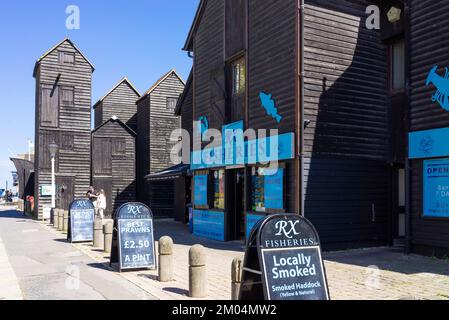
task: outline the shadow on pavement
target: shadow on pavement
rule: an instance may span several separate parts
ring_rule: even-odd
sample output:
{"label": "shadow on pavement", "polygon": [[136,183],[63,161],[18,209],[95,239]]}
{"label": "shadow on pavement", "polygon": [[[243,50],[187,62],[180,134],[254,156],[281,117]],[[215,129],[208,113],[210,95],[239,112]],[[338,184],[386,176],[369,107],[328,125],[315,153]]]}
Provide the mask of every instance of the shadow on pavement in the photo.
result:
{"label": "shadow on pavement", "polygon": [[443,260],[415,255],[406,255],[401,251],[396,248],[373,248],[371,249],[365,249],[342,252],[332,252],[324,254],[324,259],[330,261],[338,263],[358,266],[367,268],[373,266],[375,266],[382,270],[408,275],[423,273],[445,275],[449,275],[449,260]]}

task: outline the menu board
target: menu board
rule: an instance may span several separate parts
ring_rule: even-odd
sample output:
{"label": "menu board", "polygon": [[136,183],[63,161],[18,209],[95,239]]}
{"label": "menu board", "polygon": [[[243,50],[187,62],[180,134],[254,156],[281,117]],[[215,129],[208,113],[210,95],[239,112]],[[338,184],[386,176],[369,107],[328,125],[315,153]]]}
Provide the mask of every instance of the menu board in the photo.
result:
{"label": "menu board", "polygon": [[74,200],[70,206],[69,211],[69,221],[68,240],[73,243],[76,242],[89,242],[93,241],[94,226],[95,214],[95,209],[91,201],[87,200]]}

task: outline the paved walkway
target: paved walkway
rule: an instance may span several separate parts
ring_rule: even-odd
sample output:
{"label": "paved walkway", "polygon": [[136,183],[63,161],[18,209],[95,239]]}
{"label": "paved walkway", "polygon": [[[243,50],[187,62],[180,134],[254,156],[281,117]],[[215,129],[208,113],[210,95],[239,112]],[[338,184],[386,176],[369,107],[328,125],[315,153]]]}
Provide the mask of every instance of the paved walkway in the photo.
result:
{"label": "paved walkway", "polygon": [[[168,283],[157,282],[157,271],[143,271],[118,273],[109,268],[109,256],[95,249],[89,244],[77,244],[72,246],[65,241],[65,237],[48,225],[18,218],[15,212],[0,212],[0,234],[4,239],[10,262],[15,272],[26,299],[145,299],[150,298],[176,300],[189,300],[188,293],[188,251],[193,244],[201,244],[206,247],[208,258],[208,272],[209,294],[207,299],[220,300],[230,300],[231,291],[230,275],[232,259],[244,255],[243,243],[224,243],[201,239],[190,234],[186,226],[171,222],[155,222],[156,239],[168,234],[174,239],[175,281]],[[393,248],[376,248],[372,249],[330,253],[324,254],[331,296],[332,300],[381,300],[440,299],[449,300],[449,261],[411,255],[407,256]],[[70,290],[78,270],[81,283],[78,290]],[[69,276],[75,272],[75,277]]]}
{"label": "paved walkway", "polygon": [[[402,300],[440,299],[449,300],[449,260],[440,260],[414,255],[404,255],[400,250],[392,248],[374,248],[370,249],[330,253],[324,254],[331,296],[332,300]],[[188,251],[193,244],[201,244],[206,247],[208,258],[208,265],[209,299],[220,300],[229,300],[231,295],[230,277],[232,259],[244,255],[243,243],[224,243],[201,239],[189,234],[187,227],[181,224],[170,222],[155,222],[156,240],[165,235],[171,235],[176,245],[174,249],[175,265],[175,277],[176,281],[164,284],[157,282],[157,272],[153,271],[133,272],[121,274],[126,278],[160,299],[169,299],[186,300],[188,292]],[[93,251],[89,244],[79,245],[80,250],[93,256],[96,260],[107,264],[109,257],[97,251]]]}
{"label": "paved walkway", "polygon": [[[144,290],[128,281],[116,273],[110,272],[95,260],[84,254],[66,242],[62,234],[54,232],[49,232],[47,227],[38,222],[26,219],[16,211],[4,206],[0,211],[0,233],[9,258],[10,267],[5,269],[0,267],[0,293],[4,287],[10,288],[11,295],[5,298],[19,298],[16,292],[19,284],[24,299],[29,300],[121,300],[125,299],[140,300],[155,299]],[[0,246],[0,258],[2,256],[1,244]],[[14,270],[15,276],[12,275],[11,268]],[[9,277],[4,279],[3,274]]]}

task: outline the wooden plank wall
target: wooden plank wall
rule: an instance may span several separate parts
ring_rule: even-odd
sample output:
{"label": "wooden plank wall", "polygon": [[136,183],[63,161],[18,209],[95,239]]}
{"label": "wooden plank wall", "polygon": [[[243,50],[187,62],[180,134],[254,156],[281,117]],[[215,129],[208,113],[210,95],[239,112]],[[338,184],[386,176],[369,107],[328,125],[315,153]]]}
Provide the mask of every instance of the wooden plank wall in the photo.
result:
{"label": "wooden plank wall", "polygon": [[[438,73],[444,76],[444,68],[449,65],[449,55],[447,54],[449,25],[442,21],[447,21],[449,14],[449,3],[442,1],[420,0],[410,0],[410,46],[409,51],[411,59],[411,74],[410,85],[411,89],[410,106],[410,121],[411,131],[416,131],[448,127],[449,119],[449,112],[445,111],[438,103],[432,101],[432,96],[436,90],[433,85],[426,86],[426,80],[432,67],[436,65],[440,66]],[[411,178],[412,188],[412,218],[411,235],[413,240],[412,249],[415,253],[443,256],[449,254],[449,221],[442,219],[426,219],[422,218],[423,210],[423,160],[411,160],[412,172]]]}
{"label": "wooden plank wall", "polygon": [[174,165],[170,159],[171,150],[177,142],[170,142],[170,137],[173,131],[181,128],[181,122],[180,117],[174,115],[174,109],[167,109],[167,99],[172,98],[179,99],[184,89],[184,84],[174,72],[155,88],[150,95],[150,119],[149,123],[150,129],[150,170],[149,174],[160,172]]}
{"label": "wooden plank wall", "polygon": [[[96,143],[102,139],[106,139],[111,141],[112,151],[109,155],[105,153],[100,156],[112,158],[106,160],[111,162],[111,170],[110,174],[97,174],[96,166],[100,164],[93,160],[92,167],[92,177],[93,185],[97,190],[103,188],[107,192],[106,196],[110,205],[105,213],[109,216],[119,208],[122,204],[136,200],[136,190],[135,149],[136,139],[135,135],[128,130],[117,121],[110,121],[93,133],[92,136],[93,150],[97,150]],[[126,142],[126,148],[123,154],[116,152],[114,145],[119,140]],[[106,181],[110,182],[111,186],[101,186]],[[94,155],[93,159],[97,159]]]}
{"label": "wooden plank wall", "polygon": [[96,127],[100,126],[104,122],[109,120],[112,116],[116,116],[123,122],[136,132],[137,128],[137,107],[136,102],[139,96],[125,80],[120,85],[113,90],[96,108],[101,114],[99,122],[95,119]]}
{"label": "wooden plank wall", "polygon": [[[39,193],[39,184],[51,184],[51,170],[42,168],[41,161],[45,153],[49,153],[48,148],[49,140],[41,138],[51,133],[61,146],[57,159],[57,175],[61,178],[71,178],[75,181],[74,186],[73,197],[78,198],[84,197],[90,183],[91,153],[91,96],[92,68],[79,52],[68,41],[64,41],[60,46],[41,61],[36,73],[36,153],[35,160],[36,176],[35,183],[36,207],[41,218],[43,205],[51,205],[51,198],[40,198]],[[74,105],[69,107],[60,107],[59,118],[59,126],[55,128],[45,128],[41,126],[39,121],[41,113],[40,98],[40,90],[42,85],[57,86],[66,86],[74,88]],[[75,65],[59,64],[59,53],[61,51],[75,53]],[[64,140],[68,142],[73,139],[72,147],[63,148]]]}
{"label": "wooden plank wall", "polygon": [[315,224],[327,248],[340,249],[351,247],[387,244],[389,190],[389,167],[387,163],[389,146],[387,106],[387,50],[381,42],[379,32],[365,28],[365,11],[370,2],[359,0],[306,0],[305,13],[305,120],[309,120],[310,124],[305,131],[305,169],[306,181],[305,216]]}
{"label": "wooden plank wall", "polygon": [[142,202],[148,204],[147,199],[147,193],[145,192],[146,184],[144,177],[148,174],[150,166],[150,156],[149,152],[150,148],[150,128],[149,124],[151,120],[150,115],[150,97],[145,97],[138,102],[137,107],[138,132],[136,149],[137,159],[136,170],[137,168],[137,198]]}

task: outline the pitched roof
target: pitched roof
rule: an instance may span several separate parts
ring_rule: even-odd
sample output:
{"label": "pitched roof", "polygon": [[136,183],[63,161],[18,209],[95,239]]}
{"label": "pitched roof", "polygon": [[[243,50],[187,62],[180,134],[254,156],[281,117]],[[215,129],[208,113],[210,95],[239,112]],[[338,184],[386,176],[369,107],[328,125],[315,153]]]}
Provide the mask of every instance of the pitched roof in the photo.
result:
{"label": "pitched roof", "polygon": [[138,91],[129,80],[127,77],[124,77],[108,92],[93,106],[94,109],[102,102],[114,91],[123,83],[126,82],[130,87],[138,96],[139,97],[141,96],[139,92]]}
{"label": "pitched roof", "polygon": [[59,47],[65,42],[69,42],[72,47],[82,56],[91,67],[93,72],[95,69],[95,68],[91,62],[89,60],[78,48],[69,38],[66,38],[64,39],[49,50],[36,61],[34,70],[33,75],[34,78],[36,75],[37,68],[40,62],[55,50]]}
{"label": "pitched roof", "polygon": [[173,74],[177,76],[180,81],[185,85],[185,83],[183,79],[181,77],[176,71],[177,70],[173,69],[164,75],[149,88],[136,102],[137,103],[138,103],[149,95],[163,82],[170,76]]}
{"label": "pitched roof", "polygon": [[132,134],[132,135],[137,136],[137,133],[126,124],[120,120],[117,116],[113,116],[108,120],[106,121],[101,125],[93,130],[92,133],[93,134],[103,127],[107,124],[111,122],[116,122],[118,123]]}
{"label": "pitched roof", "polygon": [[193,49],[193,39],[198,28],[199,24],[201,20],[206,7],[207,1],[208,0],[200,0],[196,14],[192,25],[189,32],[187,39],[183,48],[184,51],[192,51]]}
{"label": "pitched roof", "polygon": [[191,87],[193,79],[193,68],[190,73],[185,87],[183,93],[182,93],[180,98],[175,109],[174,115],[176,116],[180,116],[182,111],[182,106],[189,91]]}

